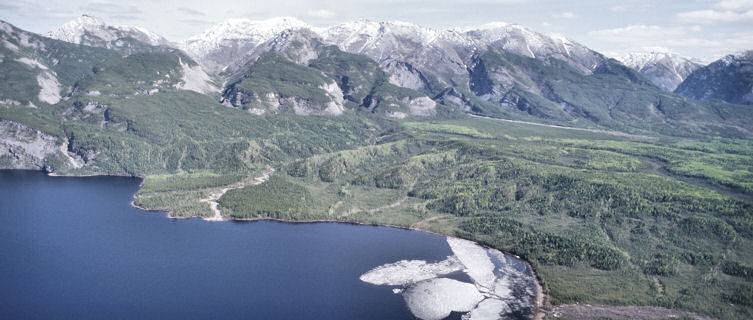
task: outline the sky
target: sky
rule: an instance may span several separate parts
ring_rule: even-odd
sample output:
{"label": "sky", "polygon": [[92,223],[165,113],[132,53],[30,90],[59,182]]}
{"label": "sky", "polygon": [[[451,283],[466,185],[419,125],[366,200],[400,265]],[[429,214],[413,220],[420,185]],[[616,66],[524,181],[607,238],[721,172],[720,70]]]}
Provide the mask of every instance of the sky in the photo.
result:
{"label": "sky", "polygon": [[654,50],[668,51],[709,62],[727,54],[753,49],[753,0],[588,0],[580,1],[540,0],[341,0],[315,1],[289,0],[166,0],[117,0],[0,0],[0,18],[21,28],[44,35],[58,26],[83,14],[96,16],[113,25],[142,26],[173,41],[180,41],[202,32],[209,27],[230,18],[244,18],[259,20],[281,16],[294,16],[314,26],[321,27],[363,18],[378,21],[399,20],[439,29],[470,26],[499,21],[519,24],[545,34],[559,34],[611,56],[618,56],[628,52]]}

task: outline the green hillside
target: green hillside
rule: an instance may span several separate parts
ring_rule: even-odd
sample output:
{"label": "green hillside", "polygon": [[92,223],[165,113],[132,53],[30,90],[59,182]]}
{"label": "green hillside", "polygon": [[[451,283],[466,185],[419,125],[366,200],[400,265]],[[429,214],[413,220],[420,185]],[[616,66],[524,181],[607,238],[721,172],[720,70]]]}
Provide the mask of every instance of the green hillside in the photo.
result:
{"label": "green hillside", "polygon": [[[218,98],[175,87],[184,72],[181,64],[196,65],[180,51],[141,52],[128,55],[29,35],[37,46],[24,46],[19,31],[3,32],[0,47],[0,125],[20,124],[28,135],[50,137],[58,144],[41,155],[44,166],[32,167],[64,175],[112,174],[145,177],[133,203],[144,208],[169,211],[171,217],[209,217],[212,213],[206,199],[224,187],[235,186],[218,200],[224,217],[245,219],[276,218],[305,221],[321,219],[409,227],[475,240],[530,260],[555,304],[651,305],[688,310],[724,319],[753,319],[753,141],[750,136],[750,114],[745,106],[714,102],[697,102],[663,92],[635,73],[609,62],[590,75],[580,74],[558,60],[543,62],[511,54],[490,51],[476,58],[469,87],[447,88],[435,114],[408,115],[424,93],[394,86],[375,61],[325,46],[307,65],[297,64],[281,54],[266,53],[227,82],[223,96],[227,103],[240,95],[248,99],[233,107],[221,104]],[[284,109],[259,115],[246,111],[258,107],[270,112],[272,106],[257,98],[272,95],[327,105],[337,99],[321,85],[335,85],[343,90],[343,112],[337,116],[302,116]],[[472,105],[471,113],[579,127],[568,128],[468,116],[452,108],[451,96]],[[48,71],[60,83],[59,102],[42,103],[39,76]],[[0,149],[0,165],[6,166],[15,157],[24,157],[15,145]],[[17,132],[0,126],[1,143],[18,143]],[[251,186],[253,178],[270,166],[276,170],[267,182]],[[25,144],[33,155],[39,145]]]}

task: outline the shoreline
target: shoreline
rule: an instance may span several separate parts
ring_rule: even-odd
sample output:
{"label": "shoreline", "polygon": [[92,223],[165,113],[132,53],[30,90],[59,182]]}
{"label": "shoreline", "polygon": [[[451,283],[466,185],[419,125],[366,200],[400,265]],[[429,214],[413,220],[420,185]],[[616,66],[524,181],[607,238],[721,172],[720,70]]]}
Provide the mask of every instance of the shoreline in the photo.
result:
{"label": "shoreline", "polygon": [[[51,177],[76,178],[99,177],[115,177],[138,178],[140,181],[138,188],[133,194],[129,205],[134,208],[148,212],[156,212],[165,213],[165,217],[171,219],[199,219],[205,222],[219,222],[250,223],[266,221],[279,223],[296,224],[331,223],[345,224],[357,226],[384,227],[425,233],[443,237],[449,237],[473,242],[484,248],[495,250],[524,262],[534,279],[535,291],[534,300],[535,308],[532,314],[532,319],[536,320],[545,319],[551,308],[547,302],[552,300],[542,280],[530,262],[513,253],[492,247],[482,242],[461,238],[454,235],[449,235],[415,227],[375,223],[329,219],[297,220],[274,218],[224,218],[221,220],[208,220],[215,217],[187,216],[172,216],[170,211],[142,207],[135,204],[136,195],[143,185],[145,177],[141,176],[109,174],[67,175],[57,174],[43,170],[27,169],[0,169],[1,170],[10,170],[33,171],[42,172]],[[273,167],[264,171],[262,175],[268,177],[275,171]],[[254,183],[262,176],[253,178]],[[251,184],[256,185],[264,181]]]}
{"label": "shoreline", "polygon": [[[535,293],[533,297],[535,308],[530,319],[537,320],[543,320],[551,311],[552,307],[550,304],[551,298],[547,289],[536,270],[530,262],[513,253],[500,249],[489,246],[485,243],[452,235],[443,234],[429,230],[414,227],[386,224],[342,220],[330,219],[296,220],[276,218],[263,218],[229,218],[222,221],[234,223],[245,223],[268,222],[291,224],[308,224],[325,223],[344,224],[356,226],[371,227],[380,227],[398,229],[409,231],[420,232],[442,237],[452,238],[470,241],[486,249],[495,250],[505,255],[511,256],[523,262],[531,273],[534,280]],[[192,219],[200,217],[174,217],[178,219]],[[200,218],[201,219],[207,221],[206,219]]]}
{"label": "shoreline", "polygon": [[472,242],[486,249],[495,250],[505,255],[511,256],[523,262],[531,273],[533,279],[535,291],[533,298],[535,308],[531,315],[533,320],[542,320],[546,318],[552,310],[550,294],[536,270],[530,262],[513,253],[500,249],[492,247],[482,242],[463,238],[453,235],[443,234],[429,230],[419,228],[385,224],[350,221],[345,221],[330,219],[296,220],[273,218],[231,218],[224,221],[239,223],[271,222],[291,224],[335,223],[352,225],[356,226],[381,227],[399,229],[407,231],[415,231],[443,237],[459,239]]}

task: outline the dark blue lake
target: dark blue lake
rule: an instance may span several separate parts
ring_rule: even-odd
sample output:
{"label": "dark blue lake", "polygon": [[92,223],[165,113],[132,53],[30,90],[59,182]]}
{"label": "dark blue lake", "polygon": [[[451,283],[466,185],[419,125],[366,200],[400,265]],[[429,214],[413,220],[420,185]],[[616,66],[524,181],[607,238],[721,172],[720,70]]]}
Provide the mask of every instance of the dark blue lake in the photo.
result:
{"label": "dark blue lake", "polygon": [[359,280],[360,275],[378,265],[403,259],[442,260],[452,253],[444,238],[426,233],[388,228],[327,223],[293,224],[270,222],[206,222],[198,219],[182,220],[169,219],[162,213],[140,211],[129,205],[140,181],[134,178],[108,177],[71,178],[49,177],[41,172],[0,170],[0,319],[197,319],[228,319],[243,318],[266,319],[413,319],[401,296],[392,293],[390,287],[370,285]]}

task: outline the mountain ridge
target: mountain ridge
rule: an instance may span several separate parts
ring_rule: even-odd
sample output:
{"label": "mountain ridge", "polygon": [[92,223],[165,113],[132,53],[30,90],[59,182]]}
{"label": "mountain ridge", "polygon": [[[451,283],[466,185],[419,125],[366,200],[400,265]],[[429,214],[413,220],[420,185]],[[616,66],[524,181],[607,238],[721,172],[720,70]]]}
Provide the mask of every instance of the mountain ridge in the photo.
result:
{"label": "mountain ridge", "polygon": [[[344,52],[365,56],[376,62],[393,89],[387,90],[404,97],[383,105],[402,106],[385,114],[399,115],[429,115],[435,112],[415,111],[430,105],[421,101],[422,107],[408,111],[416,94],[404,90],[411,90],[427,96],[433,104],[482,115],[553,122],[578,126],[603,126],[628,130],[644,130],[667,127],[667,121],[700,121],[703,125],[692,130],[718,130],[719,123],[733,122],[743,124],[742,113],[737,107],[717,106],[683,100],[659,90],[651,79],[597,52],[564,37],[544,35],[520,25],[498,22],[472,27],[439,30],[401,21],[378,22],[362,19],[323,28],[315,28],[296,18],[282,17],[264,20],[231,19],[209,28],[203,33],[184,42],[183,49],[210,73],[226,81],[245,71],[267,52],[281,53],[284,58],[304,67],[301,72],[322,72],[308,69],[310,61],[316,60],[324,46],[332,45]],[[325,90],[320,83],[318,88],[290,91],[282,96],[275,90],[264,92],[236,90],[224,91],[235,96],[222,96],[222,102],[258,113],[280,103],[271,101],[290,101],[292,92],[303,94],[292,105],[306,105],[302,114],[318,114],[321,106],[311,105],[312,101],[335,103],[336,107],[321,110],[338,110],[324,114],[339,114],[348,102],[361,106],[366,100],[340,100],[339,96],[348,97],[349,83],[336,79],[337,88],[326,85],[328,98],[323,100],[317,90]],[[603,92],[603,86],[608,83],[623,95],[617,100]],[[648,120],[656,124],[636,123],[635,119]],[[374,108],[378,103],[367,110],[389,110],[394,108]],[[273,78],[263,80],[258,78],[253,81],[278,81]],[[276,77],[270,72],[264,77]],[[353,62],[346,58],[345,65]],[[337,78],[342,74],[329,74]],[[598,78],[609,81],[592,81]]]}
{"label": "mountain ridge", "polygon": [[615,58],[627,66],[632,68],[645,76],[662,89],[668,92],[672,92],[695,70],[703,66],[698,60],[681,56],[664,50],[657,51],[648,51],[634,52]]}
{"label": "mountain ridge", "polygon": [[142,27],[134,26],[116,26],[107,24],[102,19],[89,15],[85,14],[64,24],[54,30],[47,33],[46,36],[55,39],[71,43],[102,47],[128,53],[132,53],[141,50],[141,46],[133,42],[132,39],[152,47],[167,46],[174,47],[174,45],[163,37]]}
{"label": "mountain ridge", "polygon": [[685,81],[679,85],[675,92],[679,94],[693,99],[700,100],[719,99],[727,102],[748,105],[753,105],[753,50],[735,54],[731,54],[713,62],[706,66],[699,68],[689,75]]}

